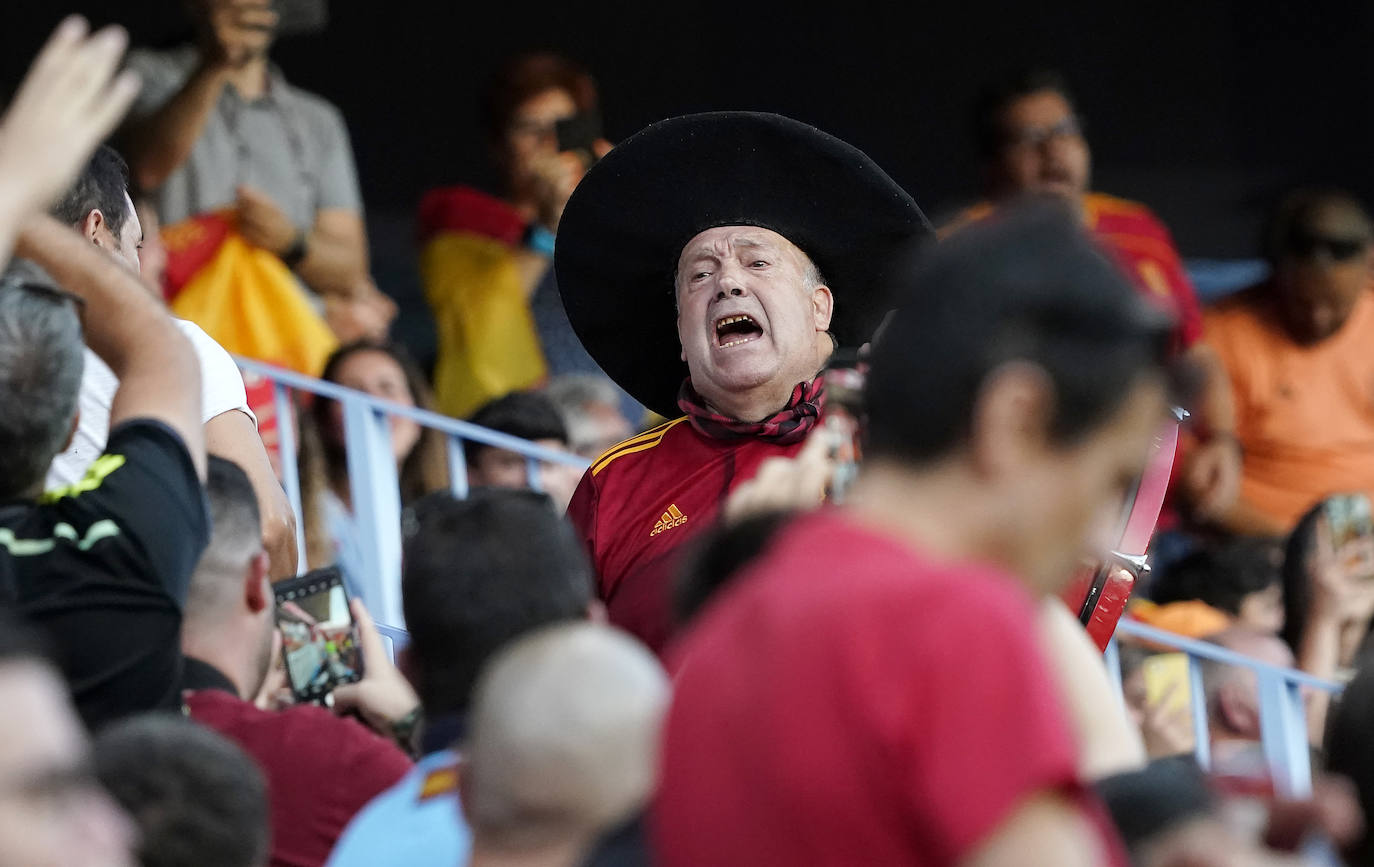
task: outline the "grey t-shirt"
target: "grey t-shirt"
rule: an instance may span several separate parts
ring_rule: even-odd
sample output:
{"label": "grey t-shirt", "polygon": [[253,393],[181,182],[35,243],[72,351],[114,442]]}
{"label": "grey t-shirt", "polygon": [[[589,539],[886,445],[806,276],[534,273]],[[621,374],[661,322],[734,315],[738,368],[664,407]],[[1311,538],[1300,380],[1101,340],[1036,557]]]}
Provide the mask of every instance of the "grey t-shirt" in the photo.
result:
{"label": "grey t-shirt", "polygon": [[[273,66],[266,95],[251,102],[243,100],[232,86],[225,87],[187,161],[170,175],[153,197],[163,222],[171,223],[234,203],[238,185],[248,184],[268,194],[302,231],[311,228],[320,209],[363,210],[355,166],[345,124],[339,111],[324,99],[289,85]],[[191,45],[167,51],[136,50],[129,55],[128,66],[141,74],[144,85],[130,116],[136,120],[154,113],[181,89],[198,63],[198,51]]]}

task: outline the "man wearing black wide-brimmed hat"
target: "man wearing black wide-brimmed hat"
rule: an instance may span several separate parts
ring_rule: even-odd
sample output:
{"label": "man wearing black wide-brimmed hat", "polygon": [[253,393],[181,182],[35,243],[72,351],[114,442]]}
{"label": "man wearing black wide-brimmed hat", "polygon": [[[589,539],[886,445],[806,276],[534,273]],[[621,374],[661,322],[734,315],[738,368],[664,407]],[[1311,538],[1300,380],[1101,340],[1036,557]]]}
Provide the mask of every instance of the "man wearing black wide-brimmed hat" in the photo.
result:
{"label": "man wearing black wide-brimmed hat", "polygon": [[776,115],[730,112],[680,117],[654,124],[619,145],[589,172],[564,210],[556,253],[557,276],[570,321],[589,352],[609,375],[645,406],[674,420],[611,448],[591,465],[568,510],[590,552],[612,620],[660,650],[669,635],[669,586],[676,552],[691,535],[710,524],[729,491],[753,476],[768,457],[795,455],[823,409],[824,391],[819,374],[837,345],[856,348],[867,341],[884,309],[878,289],[893,255],[931,231],[916,203],[861,151],[808,125]]}

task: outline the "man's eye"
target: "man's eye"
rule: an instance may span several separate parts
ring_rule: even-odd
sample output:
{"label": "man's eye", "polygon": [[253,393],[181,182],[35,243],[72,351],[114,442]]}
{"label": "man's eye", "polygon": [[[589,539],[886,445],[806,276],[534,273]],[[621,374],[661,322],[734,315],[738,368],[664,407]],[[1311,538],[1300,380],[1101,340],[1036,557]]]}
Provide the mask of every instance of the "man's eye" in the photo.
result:
{"label": "man's eye", "polygon": [[750,267],[753,268],[765,267],[769,264],[764,260],[756,260],[750,263]]}
{"label": "man's eye", "polygon": [[702,279],[709,276],[709,272],[702,271],[696,273],[692,275],[691,279],[695,281]]}

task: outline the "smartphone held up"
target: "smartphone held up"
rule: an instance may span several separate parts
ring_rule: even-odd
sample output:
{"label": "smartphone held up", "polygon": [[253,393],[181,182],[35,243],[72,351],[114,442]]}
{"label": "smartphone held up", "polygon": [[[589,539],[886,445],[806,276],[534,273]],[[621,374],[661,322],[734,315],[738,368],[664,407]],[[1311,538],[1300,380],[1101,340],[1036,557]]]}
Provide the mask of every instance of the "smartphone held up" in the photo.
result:
{"label": "smartphone held up", "polygon": [[290,687],[297,701],[328,704],[335,687],[361,679],[363,664],[357,624],[353,617],[341,574],[336,567],[326,567],[279,583],[274,588],[277,623],[283,639],[282,652]]}

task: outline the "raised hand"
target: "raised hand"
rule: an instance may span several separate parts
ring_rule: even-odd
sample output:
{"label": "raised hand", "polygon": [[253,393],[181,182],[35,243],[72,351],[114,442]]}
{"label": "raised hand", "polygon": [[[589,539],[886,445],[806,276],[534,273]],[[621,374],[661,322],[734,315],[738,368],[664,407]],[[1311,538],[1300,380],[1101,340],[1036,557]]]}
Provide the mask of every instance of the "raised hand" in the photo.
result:
{"label": "raised hand", "polygon": [[69,186],[99,143],[114,129],[136,96],[141,83],[135,73],[117,71],[128,40],[124,29],[111,26],[91,35],[86,21],[77,15],[62,21],[36,58],[0,123],[0,188],[10,197],[3,204],[17,219],[45,209]]}
{"label": "raised hand", "polygon": [[270,0],[202,0],[205,11],[205,25],[202,35],[202,57],[211,65],[237,68],[265,54],[269,46],[278,21],[278,14],[271,9]]}

